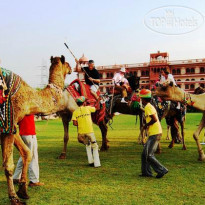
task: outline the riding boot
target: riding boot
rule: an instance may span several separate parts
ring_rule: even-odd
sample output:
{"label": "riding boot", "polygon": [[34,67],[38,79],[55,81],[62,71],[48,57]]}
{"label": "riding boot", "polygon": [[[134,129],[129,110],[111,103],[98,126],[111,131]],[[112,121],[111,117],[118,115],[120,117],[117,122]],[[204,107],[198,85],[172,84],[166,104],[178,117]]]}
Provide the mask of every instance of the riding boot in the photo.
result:
{"label": "riding boot", "polygon": [[88,163],[91,164],[93,164],[94,163],[94,159],[93,158],[91,145],[86,145],[86,150],[88,159]]}
{"label": "riding boot", "polygon": [[93,143],[92,144],[93,153],[94,163],[94,167],[100,167],[101,165],[100,161],[99,156],[98,146],[96,142],[95,142]]}

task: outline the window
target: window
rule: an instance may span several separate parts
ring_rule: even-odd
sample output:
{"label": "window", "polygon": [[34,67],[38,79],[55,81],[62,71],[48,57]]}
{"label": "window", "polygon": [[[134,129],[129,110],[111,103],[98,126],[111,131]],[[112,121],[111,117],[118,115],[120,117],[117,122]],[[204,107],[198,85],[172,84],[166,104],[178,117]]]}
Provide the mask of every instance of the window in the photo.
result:
{"label": "window", "polygon": [[190,73],[190,69],[188,68],[186,68],[186,73]]}
{"label": "window", "polygon": [[181,74],[180,69],[177,69],[177,74]]}
{"label": "window", "polygon": [[191,68],[191,73],[195,73],[195,69],[193,68]]}
{"label": "window", "polygon": [[145,76],[145,71],[142,71],[142,76]]}
{"label": "window", "polygon": [[181,88],[181,85],[178,85],[179,88]]}
{"label": "window", "polygon": [[102,73],[99,73],[100,78],[102,78]]}
{"label": "window", "polygon": [[185,89],[189,89],[189,85],[187,83],[185,86]]}
{"label": "window", "polygon": [[156,73],[156,68],[154,68],[154,73]]}
{"label": "window", "polygon": [[146,76],[149,76],[149,71],[146,71]]}
{"label": "window", "polygon": [[111,77],[110,76],[110,75],[111,74],[107,73],[107,78]]}
{"label": "window", "polygon": [[195,81],[195,79],[191,79],[191,81]]}
{"label": "window", "polygon": [[145,83],[145,81],[142,81],[142,83]]}
{"label": "window", "polygon": [[189,79],[186,79],[186,81],[189,81]]}
{"label": "window", "polygon": [[200,67],[200,73],[204,73],[205,70],[204,67]]}
{"label": "window", "polygon": [[176,70],[174,68],[172,71],[173,76],[174,75],[176,74]]}
{"label": "window", "polygon": [[190,86],[191,89],[194,89],[195,87],[194,83],[193,85],[192,83]]}
{"label": "window", "polygon": [[204,88],[204,84],[202,83],[201,82],[200,87]]}
{"label": "window", "polygon": [[181,81],[179,78],[177,81]]}
{"label": "window", "polygon": [[204,81],[204,78],[201,78],[200,81]]}
{"label": "window", "polygon": [[134,73],[135,77],[137,74],[137,72],[135,70]]}
{"label": "window", "polygon": [[157,68],[157,72],[159,73],[160,72],[160,68]]}
{"label": "window", "polygon": [[146,89],[149,89],[149,86],[147,84]]}
{"label": "window", "polygon": [[112,73],[110,73],[110,77],[113,78],[114,74]]}

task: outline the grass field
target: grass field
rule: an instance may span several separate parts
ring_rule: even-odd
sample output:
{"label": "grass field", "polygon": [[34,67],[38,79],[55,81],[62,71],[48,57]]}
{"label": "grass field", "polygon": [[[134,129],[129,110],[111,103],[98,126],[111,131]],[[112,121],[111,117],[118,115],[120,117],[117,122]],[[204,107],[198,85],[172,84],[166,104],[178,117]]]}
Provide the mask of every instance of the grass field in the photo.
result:
{"label": "grass field", "polygon": [[[63,141],[63,128],[61,120],[50,120],[48,124],[44,121],[36,122],[39,147],[40,179],[46,185],[42,187],[29,188],[30,199],[28,201],[28,205],[44,205],[48,204],[57,205],[80,204],[163,204],[205,204],[205,163],[197,161],[198,155],[196,144],[192,136],[195,129],[196,129],[202,115],[199,113],[187,114],[187,119],[185,132],[186,136],[185,140],[188,150],[182,151],[182,145],[178,144],[172,149],[167,148],[169,142],[165,140],[166,129],[164,119],[162,123],[164,132],[162,140],[162,154],[156,157],[169,169],[169,173],[162,179],[150,178],[139,178],[141,164],[140,155],[141,157],[142,146],[137,144],[137,139],[139,132],[139,125],[135,126],[135,117],[123,115],[116,116],[112,125],[114,129],[109,128],[108,137],[110,141],[110,148],[108,152],[101,152],[100,155],[102,166],[101,168],[92,168],[87,165],[87,161],[85,147],[77,142],[77,137],[76,128],[71,125],[70,132],[70,141],[68,147],[68,153],[66,161],[57,159],[62,149]],[[4,174],[2,166],[0,169],[0,205],[8,204],[6,180]],[[95,131],[99,145],[101,145],[101,139],[100,130],[95,125]],[[19,156],[15,148],[15,164]],[[2,158],[0,158],[0,162],[2,165]]]}

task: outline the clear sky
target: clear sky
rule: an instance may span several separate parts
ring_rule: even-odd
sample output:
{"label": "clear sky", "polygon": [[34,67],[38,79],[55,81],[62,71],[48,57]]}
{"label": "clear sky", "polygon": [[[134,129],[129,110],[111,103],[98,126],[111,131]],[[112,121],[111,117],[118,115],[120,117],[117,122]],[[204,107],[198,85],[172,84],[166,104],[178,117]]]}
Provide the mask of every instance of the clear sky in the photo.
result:
{"label": "clear sky", "polygon": [[[205,24],[201,25],[198,29],[192,32],[181,35],[165,35],[151,31],[144,24],[145,15],[151,10],[163,6],[175,5],[188,7],[199,12],[204,16],[205,14],[205,0],[166,0],[143,0],[100,0],[60,0],[56,1],[52,0],[20,0],[16,1],[6,0],[0,0],[0,58],[1,62],[0,66],[7,68],[22,76],[31,86],[38,86],[40,83],[40,68],[42,61],[46,62],[49,69],[50,63],[49,59],[51,55],[56,56],[64,55],[69,63],[74,67],[75,61],[63,45],[65,38],[73,51],[78,58],[84,53],[90,59],[94,59],[97,65],[103,65],[144,62],[149,61],[149,54],[158,50],[168,52],[171,60],[197,58],[205,58]],[[67,77],[67,81],[74,79],[74,75]],[[181,12],[186,12],[183,8]]]}

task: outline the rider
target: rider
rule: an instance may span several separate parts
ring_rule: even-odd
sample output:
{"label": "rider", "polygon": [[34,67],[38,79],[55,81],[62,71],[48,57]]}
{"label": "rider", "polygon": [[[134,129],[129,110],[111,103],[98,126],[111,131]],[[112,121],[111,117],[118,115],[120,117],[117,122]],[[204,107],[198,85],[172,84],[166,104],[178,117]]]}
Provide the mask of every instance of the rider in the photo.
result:
{"label": "rider", "polygon": [[[173,82],[174,86],[178,86],[177,85],[174,78],[172,74],[170,74],[168,70],[165,68],[166,69],[162,69],[161,74],[160,83],[163,84],[165,82],[169,82],[167,83]],[[179,101],[177,104],[177,107],[175,108],[180,109],[181,108],[180,103]]]}
{"label": "rider", "polygon": [[90,90],[92,94],[95,98],[97,101],[99,98],[97,94],[98,88],[99,90],[100,77],[99,73],[95,67],[94,61],[93,60],[89,60],[88,65],[88,67],[84,67],[83,70],[85,73],[85,79],[86,85],[87,83],[90,87]]}
{"label": "rider", "polygon": [[125,101],[125,97],[127,97],[127,91],[129,84],[128,80],[125,77],[125,75],[126,71],[124,67],[122,67],[119,72],[116,73],[113,78],[114,83],[115,87],[115,89],[121,92],[122,97],[121,102],[124,103],[128,103]]}

